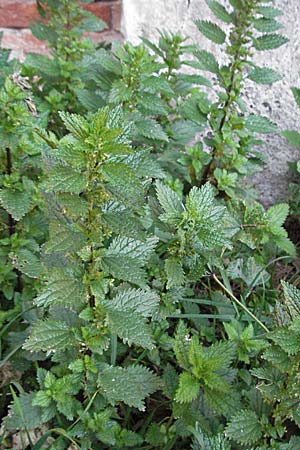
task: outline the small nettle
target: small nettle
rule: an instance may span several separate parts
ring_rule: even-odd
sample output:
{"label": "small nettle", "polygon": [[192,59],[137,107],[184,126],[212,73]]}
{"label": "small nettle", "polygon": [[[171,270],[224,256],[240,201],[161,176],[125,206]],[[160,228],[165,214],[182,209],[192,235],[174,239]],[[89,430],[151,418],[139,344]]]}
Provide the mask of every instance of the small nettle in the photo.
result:
{"label": "small nettle", "polygon": [[36,38],[47,42],[49,48],[50,56],[42,55],[35,53],[29,53],[22,67],[22,74],[30,79],[35,96],[41,113],[48,117],[50,129],[63,135],[65,131],[57,112],[61,110],[78,112],[79,105],[77,98],[81,93],[85,85],[83,78],[89,67],[83,64],[83,58],[95,52],[95,46],[91,39],[82,37],[84,32],[99,32],[106,28],[106,24],[88,11],[84,10],[77,0],[43,0],[37,2],[37,8],[41,18],[31,25],[30,30]]}
{"label": "small nettle", "polygon": [[[200,32],[227,53],[227,64],[221,65],[212,53],[202,50],[179,35],[162,32],[156,44],[144,38],[137,47],[129,43],[96,47],[82,36],[83,30],[101,30],[104,24],[81,9],[76,1],[49,0],[37,3],[42,20],[32,26],[34,35],[49,42],[51,56],[29,55],[19,74],[13,72],[15,62],[7,64],[8,52],[3,52],[4,66],[0,74],[2,168],[0,192],[1,214],[1,299],[4,346],[1,367],[5,369],[3,425],[5,447],[11,446],[10,433],[21,432],[31,449],[116,449],[271,450],[288,450],[299,447],[299,330],[300,298],[296,264],[291,263],[297,251],[284,227],[290,209],[284,202],[266,209],[256,200],[253,190],[245,186],[245,179],[263,166],[260,135],[277,132],[277,126],[265,117],[249,114],[242,99],[247,80],[269,85],[281,78],[273,69],[253,64],[252,51],[272,50],[285,44],[277,18],[282,13],[267,0],[230,0],[226,7],[215,0],[206,0],[218,23],[201,19],[195,22]],[[297,132],[285,132],[287,138],[298,141]],[[277,282],[286,270],[292,279]],[[42,430],[41,439],[31,432]],[[295,99],[299,101],[299,92],[294,88]]]}

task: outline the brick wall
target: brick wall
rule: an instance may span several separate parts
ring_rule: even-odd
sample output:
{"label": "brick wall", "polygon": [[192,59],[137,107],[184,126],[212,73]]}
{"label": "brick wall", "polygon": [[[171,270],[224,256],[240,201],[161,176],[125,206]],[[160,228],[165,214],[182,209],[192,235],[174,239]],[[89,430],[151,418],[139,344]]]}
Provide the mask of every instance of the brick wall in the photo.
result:
{"label": "brick wall", "polygon": [[[0,0],[0,32],[4,32],[1,44],[3,47],[11,49],[13,56],[23,60],[25,53],[32,52],[47,53],[46,43],[38,40],[33,36],[28,28],[29,24],[39,17],[35,4],[35,0]],[[121,38],[120,28],[121,14],[121,4],[122,0],[96,0],[93,2],[82,6],[90,11],[107,23],[107,29],[100,33],[88,33],[96,42],[105,40],[109,41]]]}

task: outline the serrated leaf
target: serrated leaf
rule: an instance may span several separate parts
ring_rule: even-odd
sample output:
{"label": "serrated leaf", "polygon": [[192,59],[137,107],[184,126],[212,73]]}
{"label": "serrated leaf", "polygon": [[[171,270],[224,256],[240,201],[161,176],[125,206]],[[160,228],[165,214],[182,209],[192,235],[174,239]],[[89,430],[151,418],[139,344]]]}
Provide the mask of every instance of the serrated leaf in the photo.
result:
{"label": "serrated leaf", "polygon": [[187,369],[190,367],[188,356],[190,336],[189,335],[189,331],[182,319],[178,324],[176,331],[173,347],[176,358],[179,364],[182,368]]}
{"label": "serrated leaf", "polygon": [[191,374],[187,372],[182,372],[184,373],[180,374],[179,381],[179,385],[176,391],[175,400],[176,401],[180,403],[188,403],[196,399],[198,395],[200,390],[200,386],[198,380]]}
{"label": "serrated leaf", "polygon": [[92,92],[86,89],[77,89],[74,91],[77,98],[83,107],[89,111],[96,111],[104,106],[105,106],[105,101],[103,97],[99,94],[96,92]]}
{"label": "serrated leaf", "polygon": [[265,67],[261,68],[257,67],[255,69],[251,70],[248,76],[249,79],[259,84],[271,84],[282,79],[281,75],[273,69]]}
{"label": "serrated leaf", "polygon": [[48,174],[48,179],[44,182],[44,186],[46,191],[55,192],[60,192],[78,194],[82,193],[87,187],[87,181],[84,174],[78,170],[74,169],[73,167],[67,166],[57,166],[50,170]]}
{"label": "serrated leaf", "polygon": [[206,122],[206,117],[204,121],[202,114],[200,119],[200,110],[199,112],[198,119],[202,120],[201,126],[200,121],[196,121],[188,120],[179,120],[172,123],[169,130],[171,136],[176,143],[183,145],[188,145],[195,136],[197,132],[205,128]]}
{"label": "serrated leaf", "polygon": [[23,391],[19,396],[9,407],[9,411],[7,415],[4,420],[4,425],[5,429],[10,430],[31,430],[37,428],[45,422],[41,415],[41,410],[39,406],[33,406],[32,403],[35,396],[34,392],[27,393]]}
{"label": "serrated leaf", "polygon": [[157,197],[161,206],[164,210],[164,214],[160,216],[161,220],[162,220],[171,224],[176,224],[181,215],[184,210],[183,205],[178,195],[171,189],[159,181],[156,181],[156,187]]}
{"label": "serrated leaf", "polygon": [[[278,247],[289,255],[294,256],[296,255],[296,250],[295,246],[291,240],[286,236],[282,235],[276,235],[278,236],[273,235],[273,240],[277,245]],[[286,231],[284,230],[283,230],[284,232]]]}
{"label": "serrated leaf", "polygon": [[254,411],[248,410],[242,410],[232,418],[226,429],[226,433],[229,438],[241,444],[253,444],[257,442],[261,438],[262,434],[262,428],[258,418]]}
{"label": "serrated leaf", "polygon": [[19,249],[16,253],[12,252],[10,255],[13,264],[17,269],[31,278],[39,278],[43,272],[43,268],[40,261],[39,257],[30,251],[24,248],[25,249]]}
{"label": "serrated leaf", "polygon": [[126,343],[130,346],[133,344],[137,346],[151,350],[154,348],[154,343],[151,330],[145,319],[142,315],[132,311],[120,310],[113,310],[109,309],[108,313],[108,317],[109,325],[111,333],[116,335],[122,339]]}
{"label": "serrated leaf", "polygon": [[159,298],[157,294],[151,290],[147,290],[130,288],[121,290],[114,298],[110,300],[105,302],[105,306],[110,310],[126,311],[130,311],[130,310],[142,315],[144,317],[150,317],[157,312],[159,304]]}
{"label": "serrated leaf", "polygon": [[300,88],[294,87],[292,87],[291,90],[293,94],[295,100],[298,106],[300,107]]}
{"label": "serrated leaf", "polygon": [[49,319],[36,322],[32,328],[29,338],[25,342],[23,346],[25,350],[37,352],[40,351],[44,351],[48,353],[64,350],[69,347],[72,347],[76,342],[75,336],[73,330],[68,323],[58,320]]}
{"label": "serrated leaf", "polygon": [[199,85],[203,85],[209,87],[211,87],[212,86],[210,81],[205,77],[197,74],[178,74],[178,79],[182,81],[187,83]]}
{"label": "serrated leaf", "polygon": [[226,8],[217,1],[213,0],[206,0],[207,3],[209,7],[216,17],[226,23],[229,24],[233,22],[233,18],[231,14],[228,12]]}
{"label": "serrated leaf", "polygon": [[264,33],[272,33],[282,28],[282,25],[278,22],[276,20],[272,19],[259,18],[254,20],[254,28],[258,31]]}
{"label": "serrated leaf", "polygon": [[277,34],[266,34],[264,35],[254,39],[253,42],[254,48],[259,51],[269,50],[276,49],[280,47],[288,42],[287,38],[281,35]]}
{"label": "serrated leaf", "polygon": [[142,149],[144,150],[134,152],[130,155],[126,157],[122,160],[132,168],[137,176],[141,178],[154,178],[158,179],[166,177],[162,169],[159,163],[150,152],[150,149]]}
{"label": "serrated leaf", "polygon": [[61,270],[56,270],[49,274],[48,275],[48,279],[45,287],[42,293],[34,301],[37,306],[47,307],[53,305],[59,305],[76,308],[80,307],[86,298],[86,294],[83,283],[79,280]]}
{"label": "serrated leaf", "polygon": [[54,80],[59,79],[60,75],[60,67],[57,61],[46,56],[34,53],[29,53],[26,58],[25,65],[35,70],[35,73],[42,73],[46,77]]}
{"label": "serrated leaf", "polygon": [[296,148],[299,148],[300,146],[300,133],[297,131],[293,131],[287,130],[282,132],[282,135],[287,139],[290,144]]}
{"label": "serrated leaf", "polygon": [[60,253],[75,252],[80,250],[83,246],[85,242],[85,236],[79,231],[70,225],[64,225],[58,222],[50,222],[50,238],[46,245],[46,253]]}
{"label": "serrated leaf", "polygon": [[167,277],[167,289],[169,289],[183,285],[185,281],[185,277],[184,270],[183,270],[181,262],[175,258],[168,258],[165,262],[165,269]]}
{"label": "serrated leaf", "polygon": [[271,6],[263,5],[259,5],[255,8],[257,13],[261,14],[264,18],[269,19],[273,19],[278,16],[282,15],[282,11],[279,9],[275,8]]}
{"label": "serrated leaf", "polygon": [[168,113],[168,111],[165,104],[161,98],[154,94],[149,93],[145,92],[143,92],[138,95],[137,96],[137,100],[139,101],[140,105],[139,104],[139,109],[142,113],[151,115],[166,116]]}
{"label": "serrated leaf", "polygon": [[140,241],[127,237],[118,236],[118,237],[114,239],[107,250],[106,254],[102,259],[102,265],[104,269],[110,273],[116,278],[121,280],[128,281],[143,287],[145,284],[145,270],[142,268],[151,255],[157,242],[157,238],[149,238],[145,241]]}
{"label": "serrated leaf", "polygon": [[270,335],[270,339],[271,339],[279,346],[289,355],[295,355],[300,352],[300,334],[294,332],[290,329],[281,327],[283,328],[281,328],[276,330]]}
{"label": "serrated leaf", "polygon": [[125,256],[130,257],[137,260],[141,264],[146,263],[153,252],[158,241],[158,239],[154,237],[148,237],[145,241],[141,241],[126,237],[118,236],[114,238],[106,252],[106,256]]}
{"label": "serrated leaf", "polygon": [[83,139],[88,135],[89,129],[89,124],[87,120],[83,117],[77,114],[60,111],[59,113],[60,117],[68,131],[70,131],[73,135],[74,136],[79,139]]}
{"label": "serrated leaf", "polygon": [[266,214],[269,221],[271,225],[282,226],[288,216],[289,212],[289,205],[285,203],[280,203],[273,206],[268,209]]}
{"label": "serrated leaf", "polygon": [[215,43],[221,45],[225,42],[226,36],[225,32],[217,25],[216,24],[209,21],[199,20],[198,19],[195,23],[201,33],[210,40]]}
{"label": "serrated leaf", "polygon": [[300,318],[300,290],[291,284],[282,280],[281,283],[283,289],[285,304],[287,307],[292,317],[296,316]]}
{"label": "serrated leaf", "polygon": [[246,128],[253,132],[262,133],[260,134],[276,133],[278,129],[277,130],[277,125],[270,121],[267,117],[255,115],[251,115],[246,118],[245,124]]}
{"label": "serrated leaf", "polygon": [[15,220],[19,221],[31,210],[33,206],[30,194],[26,192],[22,192],[14,190],[10,188],[4,188],[0,190],[0,201],[1,205]]}
{"label": "serrated leaf", "polygon": [[143,87],[144,88],[156,94],[156,93],[160,92],[160,93],[165,95],[172,96],[174,95],[174,92],[169,82],[166,80],[158,76],[153,75],[143,74],[141,78],[141,83]]}
{"label": "serrated leaf", "polygon": [[114,404],[119,402],[123,402],[129,406],[136,408],[144,412],[145,408],[144,399],[151,394],[160,388],[160,382],[158,377],[147,368],[143,366],[131,366],[127,368],[115,367],[106,368],[99,376],[99,383],[103,393],[110,403]]}
{"label": "serrated leaf", "polygon": [[203,70],[204,70],[217,74],[219,73],[219,66],[217,61],[213,54],[204,50],[200,50],[195,52],[195,56],[196,56],[199,62],[199,68]]}
{"label": "serrated leaf", "polygon": [[148,118],[146,119],[139,119],[135,121],[135,125],[139,133],[143,136],[151,140],[158,141],[168,142],[169,140],[168,136],[167,135],[164,131],[161,125],[153,119]]}
{"label": "serrated leaf", "polygon": [[134,172],[128,165],[121,162],[110,162],[103,166],[103,173],[107,182],[106,187],[110,192],[118,201],[135,205],[141,204],[143,200],[143,189],[139,179]]}

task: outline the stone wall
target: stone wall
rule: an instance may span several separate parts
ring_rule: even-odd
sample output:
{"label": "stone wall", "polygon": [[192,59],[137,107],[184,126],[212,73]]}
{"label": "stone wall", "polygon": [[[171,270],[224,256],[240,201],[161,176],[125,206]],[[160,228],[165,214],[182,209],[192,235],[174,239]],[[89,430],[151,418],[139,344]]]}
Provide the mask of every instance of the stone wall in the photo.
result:
{"label": "stone wall", "polygon": [[[36,0],[0,0],[0,32],[3,32],[2,46],[6,48],[12,49],[12,55],[22,60],[27,52],[47,53],[46,44],[38,40],[33,36],[28,28],[29,24],[39,17],[36,7]],[[106,22],[107,28],[101,33],[88,33],[96,42],[105,40],[109,41],[121,38],[120,28],[121,12],[121,0],[99,0],[82,6]]]}
{"label": "stone wall", "polygon": [[[281,20],[283,26],[282,33],[289,38],[289,43],[279,49],[255,55],[255,59],[257,63],[276,69],[283,77],[282,81],[278,82],[271,87],[261,87],[249,82],[245,96],[251,112],[266,115],[272,120],[279,124],[280,129],[300,129],[300,111],[296,106],[289,88],[294,85],[300,86],[300,0],[275,0],[274,5],[284,10]],[[158,37],[158,29],[164,29],[175,32],[179,32],[185,36],[189,36],[193,42],[197,42],[202,47],[214,53],[220,61],[224,61],[224,55],[218,46],[210,42],[200,34],[194,24],[194,20],[199,18],[216,20],[212,15],[204,0],[123,0],[123,11],[122,30],[125,37],[132,42],[138,43],[140,34],[154,40]],[[281,136],[267,136],[266,143],[263,149],[267,156],[267,164],[265,169],[255,180],[257,188],[264,203],[269,204],[287,197],[288,175],[287,161],[291,160],[300,159],[300,151],[293,149]],[[219,0],[224,5],[224,0]]]}

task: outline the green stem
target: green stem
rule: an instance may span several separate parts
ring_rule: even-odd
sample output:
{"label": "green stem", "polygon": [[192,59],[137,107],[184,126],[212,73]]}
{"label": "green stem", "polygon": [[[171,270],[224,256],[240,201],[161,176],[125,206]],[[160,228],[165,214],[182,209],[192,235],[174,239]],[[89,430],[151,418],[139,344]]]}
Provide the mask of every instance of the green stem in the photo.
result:
{"label": "green stem", "polygon": [[216,276],[215,274],[211,274],[213,279],[235,303],[241,307],[254,321],[268,333],[271,331],[253,314],[242,302],[241,302],[232,294]]}

